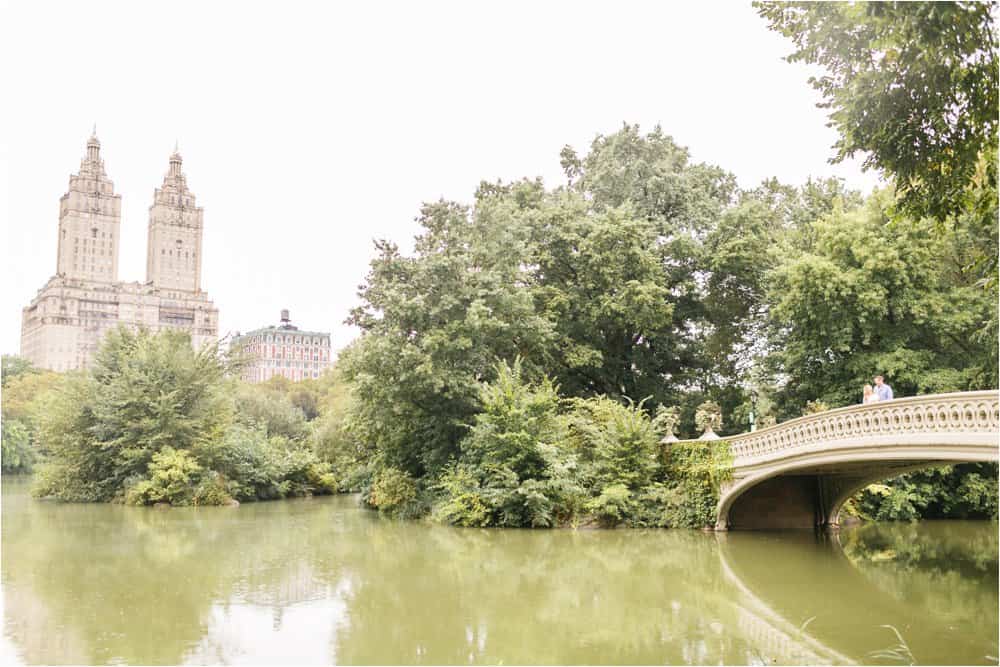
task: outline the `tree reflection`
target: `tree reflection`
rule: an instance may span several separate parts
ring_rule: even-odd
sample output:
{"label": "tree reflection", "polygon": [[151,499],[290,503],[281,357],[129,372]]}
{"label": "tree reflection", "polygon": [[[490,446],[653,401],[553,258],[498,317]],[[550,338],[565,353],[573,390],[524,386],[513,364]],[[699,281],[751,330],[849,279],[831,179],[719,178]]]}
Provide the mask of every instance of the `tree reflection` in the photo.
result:
{"label": "tree reflection", "polygon": [[806,533],[710,535],[693,531],[474,530],[383,519],[344,497],[217,508],[158,510],[104,505],[59,505],[31,500],[24,489],[4,483],[2,532],[5,632],[31,663],[227,663],[294,656],[297,662],[364,664],[557,663],[699,664],[892,662],[896,631],[918,662],[981,664],[997,653],[997,542],[995,525],[869,526],[825,538]]}
{"label": "tree reflection", "polygon": [[324,589],[336,581],[337,570],[313,565],[321,555],[314,524],[328,522],[328,512],[308,511],[300,501],[244,507],[235,512],[224,508],[178,509],[166,511],[103,505],[63,505],[36,501],[10,491],[5,480],[3,503],[3,580],[7,629],[27,662],[101,664],[120,662],[147,664],[174,664],[183,662],[187,651],[205,636],[213,604],[242,601],[280,606],[326,594]]}

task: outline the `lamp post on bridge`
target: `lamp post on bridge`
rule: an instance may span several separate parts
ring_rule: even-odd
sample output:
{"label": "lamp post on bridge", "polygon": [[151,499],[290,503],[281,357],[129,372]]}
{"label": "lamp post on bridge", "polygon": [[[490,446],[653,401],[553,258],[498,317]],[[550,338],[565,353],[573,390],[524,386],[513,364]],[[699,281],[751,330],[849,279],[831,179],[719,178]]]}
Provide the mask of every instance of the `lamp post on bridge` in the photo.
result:
{"label": "lamp post on bridge", "polygon": [[754,432],[756,429],[756,417],[758,397],[758,391],[753,387],[750,392],[751,408],[749,415],[749,422],[750,432]]}

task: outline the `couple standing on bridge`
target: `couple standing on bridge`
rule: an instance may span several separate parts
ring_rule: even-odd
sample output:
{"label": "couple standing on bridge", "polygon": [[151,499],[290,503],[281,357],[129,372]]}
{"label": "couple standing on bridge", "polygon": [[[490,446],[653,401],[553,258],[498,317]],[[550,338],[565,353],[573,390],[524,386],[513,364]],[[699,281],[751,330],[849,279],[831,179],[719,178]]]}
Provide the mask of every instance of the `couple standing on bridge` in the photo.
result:
{"label": "couple standing on bridge", "polygon": [[863,404],[867,404],[889,400],[893,400],[893,392],[891,386],[885,383],[882,375],[877,375],[874,379],[875,385],[874,389],[870,384],[865,384],[863,390]]}

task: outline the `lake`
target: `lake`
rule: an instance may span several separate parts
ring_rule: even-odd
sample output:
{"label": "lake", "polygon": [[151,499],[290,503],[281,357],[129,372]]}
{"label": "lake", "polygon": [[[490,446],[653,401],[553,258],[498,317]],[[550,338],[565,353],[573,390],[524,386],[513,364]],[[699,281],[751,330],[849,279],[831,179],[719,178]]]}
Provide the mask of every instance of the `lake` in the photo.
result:
{"label": "lake", "polygon": [[267,664],[272,663],[403,664],[706,664],[998,664],[998,531],[996,522],[955,521],[853,526],[836,533],[708,533],[684,530],[480,530],[389,520],[358,507],[357,497],[344,496],[249,504],[236,508],[180,508],[161,510],[110,505],[59,504],[31,499],[27,479],[4,477],[2,487],[2,664]]}

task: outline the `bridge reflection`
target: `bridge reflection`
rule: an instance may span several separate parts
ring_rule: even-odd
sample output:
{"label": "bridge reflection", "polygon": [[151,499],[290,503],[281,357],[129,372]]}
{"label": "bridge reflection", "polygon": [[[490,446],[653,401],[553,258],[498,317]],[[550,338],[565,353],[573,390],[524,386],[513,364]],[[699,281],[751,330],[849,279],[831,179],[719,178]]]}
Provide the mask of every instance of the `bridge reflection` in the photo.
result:
{"label": "bridge reflection", "polygon": [[971,521],[920,525],[868,525],[830,533],[716,533],[723,574],[739,594],[734,597],[741,629],[771,660],[818,664],[997,664],[997,539],[985,537],[981,525]]}

